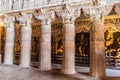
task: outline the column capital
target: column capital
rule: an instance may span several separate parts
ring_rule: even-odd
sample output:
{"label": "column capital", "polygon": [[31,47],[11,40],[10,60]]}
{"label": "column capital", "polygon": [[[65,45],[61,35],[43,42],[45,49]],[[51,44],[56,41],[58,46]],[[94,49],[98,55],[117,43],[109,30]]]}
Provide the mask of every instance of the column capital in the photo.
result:
{"label": "column capital", "polygon": [[101,14],[99,14],[95,16],[92,16],[91,21],[90,28],[90,32],[96,33],[94,32],[98,31],[96,32],[100,31],[103,31],[104,33],[104,16]]}
{"label": "column capital", "polygon": [[104,8],[100,7],[96,7],[98,8],[95,7],[93,8],[91,8],[90,11],[90,16],[91,22],[94,22],[96,20],[103,20],[104,22],[103,16],[104,18]]}
{"label": "column capital", "polygon": [[6,24],[6,28],[14,28],[15,24],[15,16],[9,16],[4,18],[4,23]]}
{"label": "column capital", "polygon": [[44,25],[51,25],[51,19],[49,18],[45,19],[41,19],[41,24]]}
{"label": "column capital", "polygon": [[22,26],[30,27],[31,25],[33,14],[23,14],[19,19]]}
{"label": "column capital", "polygon": [[42,21],[49,19],[53,20],[55,18],[54,14],[55,15],[54,11],[46,11],[43,9],[42,9],[38,10],[38,11],[34,13],[34,16],[39,20],[44,20]]}
{"label": "column capital", "polygon": [[64,4],[61,10],[56,10],[55,12],[57,16],[61,16],[63,20],[63,23],[70,23],[71,24],[72,23],[73,24],[75,19],[81,15],[81,8],[72,8],[69,4],[65,4],[65,6]]}
{"label": "column capital", "polygon": [[66,10],[62,11],[62,19],[64,24],[67,24],[65,23],[70,24],[74,24],[75,16],[74,15],[74,11],[72,10]]}

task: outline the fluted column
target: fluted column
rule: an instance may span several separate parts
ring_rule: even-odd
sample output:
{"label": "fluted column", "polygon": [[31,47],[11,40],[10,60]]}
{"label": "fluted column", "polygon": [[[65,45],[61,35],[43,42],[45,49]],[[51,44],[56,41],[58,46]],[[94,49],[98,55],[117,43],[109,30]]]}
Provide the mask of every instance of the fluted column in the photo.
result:
{"label": "fluted column", "polygon": [[40,66],[39,66],[41,70],[50,70],[51,68],[51,19],[48,18],[48,19],[41,20],[41,34],[40,47]]}
{"label": "fluted column", "polygon": [[90,75],[99,79],[104,80],[106,75],[105,68],[105,47],[104,42],[105,44],[104,33],[104,18],[102,14],[98,14],[94,15],[91,19],[90,35]]}
{"label": "fluted column", "polygon": [[28,19],[31,15],[30,16],[26,15],[26,16],[22,18],[25,20],[21,21],[22,26],[21,33],[21,53],[20,66],[25,67],[30,67],[31,57],[31,40],[32,30],[31,25],[31,21]]}
{"label": "fluted column", "polygon": [[64,49],[63,55],[62,68],[62,72],[66,74],[74,74],[76,72],[75,69],[75,27],[74,22],[75,18],[74,20],[74,16],[71,12],[70,14],[68,13],[64,13],[66,14],[62,14],[64,15],[63,18],[63,28],[64,32],[63,35],[64,33],[63,42],[64,47],[63,51]]}
{"label": "fluted column", "polygon": [[13,18],[14,17],[8,17],[10,18],[6,19],[6,25],[7,23],[6,28],[6,37],[5,50],[4,63],[4,64],[11,65],[13,64],[13,60],[14,48],[14,43],[15,33],[14,28],[15,26],[13,20],[12,22]]}

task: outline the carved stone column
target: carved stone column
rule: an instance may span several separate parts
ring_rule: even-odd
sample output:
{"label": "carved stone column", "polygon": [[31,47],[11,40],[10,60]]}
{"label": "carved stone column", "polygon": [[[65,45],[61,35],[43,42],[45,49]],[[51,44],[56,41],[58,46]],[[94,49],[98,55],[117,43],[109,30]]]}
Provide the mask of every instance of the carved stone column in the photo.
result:
{"label": "carved stone column", "polygon": [[34,15],[38,20],[41,20],[41,34],[40,38],[41,36],[40,45],[40,57],[39,62],[40,60],[40,64],[39,68],[42,70],[51,70],[51,20],[54,19],[54,11],[45,11],[44,9],[40,9],[37,14],[36,12]]}
{"label": "carved stone column", "polygon": [[51,68],[51,19],[47,18],[49,19],[45,19],[41,20],[41,35],[40,48],[40,66],[39,66],[41,70],[50,70]]}
{"label": "carved stone column", "polygon": [[64,11],[62,15],[63,21],[63,29],[64,33],[63,37],[64,35],[63,40],[64,49],[62,50],[64,50],[63,55],[62,70],[63,73],[68,74],[74,74],[76,72],[75,69],[75,27],[74,22],[75,18],[73,13],[72,15],[72,12],[66,11],[65,12]]}
{"label": "carved stone column", "polygon": [[22,38],[21,42],[22,40],[21,45],[21,55],[20,66],[25,67],[30,67],[31,57],[31,39],[32,31],[31,24],[31,20],[28,18],[31,18],[32,15],[24,15],[24,18],[23,16],[21,22],[22,26],[21,33],[22,33],[21,38],[22,36],[21,40]]}
{"label": "carved stone column", "polygon": [[5,47],[5,51],[4,64],[11,65],[13,65],[13,61],[14,47],[14,39],[15,35],[14,26],[15,26],[13,21],[14,17],[9,17],[5,19],[6,27],[6,40]]}
{"label": "carved stone column", "polygon": [[104,18],[102,14],[97,14],[93,16],[92,17],[91,21],[90,34],[90,75],[99,79],[104,80],[106,75],[105,68],[105,47],[104,42],[105,44],[104,33]]}

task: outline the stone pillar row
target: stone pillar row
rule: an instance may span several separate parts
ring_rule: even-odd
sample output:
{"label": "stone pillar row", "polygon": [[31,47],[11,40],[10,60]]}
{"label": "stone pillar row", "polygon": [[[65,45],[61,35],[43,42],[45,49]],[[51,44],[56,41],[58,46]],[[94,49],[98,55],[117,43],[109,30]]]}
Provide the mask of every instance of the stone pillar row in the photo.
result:
{"label": "stone pillar row", "polygon": [[[71,23],[71,18],[70,20],[71,16],[70,18],[64,20],[64,50],[62,68],[62,72],[66,74],[71,74],[75,73],[75,28],[74,23],[75,22]],[[42,70],[51,70],[51,19],[49,18],[44,18],[46,19],[41,19],[41,33],[40,38],[41,36],[40,45],[40,61],[39,59],[40,63],[39,68]],[[31,25],[30,15],[27,15],[23,17],[20,20],[20,22],[22,26],[21,33],[22,33],[21,36],[22,41],[21,44],[21,53],[20,62],[20,66],[25,67],[30,67],[30,63],[31,49],[31,36],[32,32]],[[4,64],[11,65],[13,65],[13,61],[14,45],[15,33],[14,29],[15,27],[14,21],[9,23],[14,24],[12,25],[11,25],[7,23],[6,32],[6,40],[5,53],[5,57]]]}
{"label": "stone pillar row", "polygon": [[[104,26],[103,28],[104,21],[102,21],[101,17],[103,16],[99,15],[98,16],[94,16],[94,20],[92,21],[92,25],[90,29],[90,74],[95,77],[103,79],[105,76],[105,64],[104,47],[105,49],[104,42]],[[75,69],[75,26],[74,22],[75,18],[73,13],[71,12],[66,12],[68,11],[64,12],[63,13],[65,14],[62,14],[63,24],[63,30],[64,34],[63,38],[64,48],[62,67],[62,72],[66,74],[73,74],[76,72]],[[50,17],[47,17],[46,19],[46,13],[45,16],[43,18],[39,17],[39,20],[41,20],[41,33],[40,38],[41,36],[40,45],[40,64],[39,68],[42,70],[51,70],[51,21]],[[32,31],[31,26],[31,20],[32,16],[31,15],[27,15],[22,18],[22,31],[21,54],[20,66],[25,67],[30,67],[30,63],[31,47],[31,35]],[[15,26],[13,21],[8,21],[6,29],[6,39],[4,64],[12,65],[13,63],[14,43],[14,38],[15,32],[14,30]]]}

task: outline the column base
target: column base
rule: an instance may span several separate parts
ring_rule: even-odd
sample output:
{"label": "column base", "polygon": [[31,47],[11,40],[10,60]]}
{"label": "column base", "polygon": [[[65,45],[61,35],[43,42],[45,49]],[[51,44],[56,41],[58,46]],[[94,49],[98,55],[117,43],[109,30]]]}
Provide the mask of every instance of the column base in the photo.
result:
{"label": "column base", "polygon": [[64,74],[75,74],[77,72],[74,70],[62,70],[60,71]]}
{"label": "column base", "polygon": [[21,64],[18,66],[23,67],[30,67],[30,65],[25,65]]}
{"label": "column base", "polygon": [[39,67],[39,69],[43,71],[48,71],[52,69],[50,68],[43,68]]}
{"label": "column base", "polygon": [[4,62],[3,64],[6,65],[13,65],[13,63]]}

